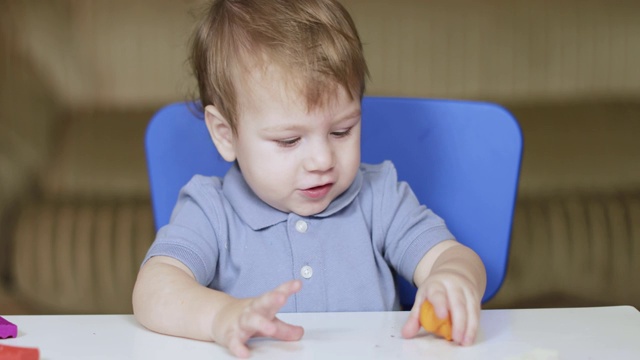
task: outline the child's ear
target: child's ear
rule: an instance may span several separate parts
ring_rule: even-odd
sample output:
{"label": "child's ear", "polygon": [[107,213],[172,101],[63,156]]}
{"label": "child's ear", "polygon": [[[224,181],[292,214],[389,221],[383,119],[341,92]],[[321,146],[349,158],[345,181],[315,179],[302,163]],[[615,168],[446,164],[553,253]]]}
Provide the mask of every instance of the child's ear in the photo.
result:
{"label": "child's ear", "polygon": [[215,106],[211,105],[207,105],[204,110],[205,116],[205,122],[211,137],[219,153],[226,161],[233,162],[236,158],[234,142],[234,134],[232,129],[227,120],[223,117]]}

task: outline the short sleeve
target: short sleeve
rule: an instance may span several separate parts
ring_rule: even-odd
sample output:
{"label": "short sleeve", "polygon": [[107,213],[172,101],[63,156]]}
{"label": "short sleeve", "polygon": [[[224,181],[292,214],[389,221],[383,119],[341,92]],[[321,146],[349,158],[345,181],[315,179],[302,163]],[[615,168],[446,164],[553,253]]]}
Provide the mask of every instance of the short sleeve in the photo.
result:
{"label": "short sleeve", "polygon": [[387,161],[377,166],[375,175],[370,177],[371,184],[374,196],[374,219],[378,220],[373,222],[374,231],[381,235],[383,252],[386,261],[403,277],[413,283],[413,274],[420,260],[435,245],[445,240],[456,240],[453,235],[446,226],[445,221],[424,205],[420,203],[410,187],[406,182],[398,181],[396,169],[391,162]]}
{"label": "short sleeve", "polygon": [[159,230],[153,243],[147,253],[143,263],[154,256],[166,256],[171,257],[181,262],[191,270],[195,277],[197,282],[205,286],[213,281],[219,253],[218,248],[218,239],[222,238],[221,231],[219,215],[224,199],[221,193],[221,183],[220,178],[199,176],[195,176],[180,192],[169,223]]}

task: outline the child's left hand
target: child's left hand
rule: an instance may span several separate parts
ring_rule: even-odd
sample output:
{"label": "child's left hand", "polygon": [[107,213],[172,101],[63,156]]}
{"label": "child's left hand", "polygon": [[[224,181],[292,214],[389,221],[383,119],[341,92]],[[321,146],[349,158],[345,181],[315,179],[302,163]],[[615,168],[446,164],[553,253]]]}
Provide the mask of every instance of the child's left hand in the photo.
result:
{"label": "child's left hand", "polygon": [[[402,330],[403,338],[413,338],[420,330],[419,316],[422,303],[427,299],[433,306],[437,317],[443,319],[449,316],[451,320],[453,341],[464,346],[473,344],[478,330],[482,297],[486,280],[482,264],[477,255],[467,248],[461,245],[457,245],[441,253],[430,268],[427,277],[419,284],[414,304],[410,312],[409,317]],[[480,275],[478,265],[482,270]]]}

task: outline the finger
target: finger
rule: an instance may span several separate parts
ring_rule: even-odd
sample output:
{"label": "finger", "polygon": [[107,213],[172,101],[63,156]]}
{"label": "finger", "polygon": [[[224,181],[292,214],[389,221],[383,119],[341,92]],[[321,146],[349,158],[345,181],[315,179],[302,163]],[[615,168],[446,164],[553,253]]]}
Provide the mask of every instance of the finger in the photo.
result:
{"label": "finger", "polygon": [[305,332],[302,327],[285,323],[276,317],[269,319],[262,317],[259,319],[255,319],[255,323],[251,325],[247,324],[247,329],[252,328],[257,329],[251,333],[259,336],[269,337],[281,340],[292,341],[299,340]]}
{"label": "finger", "polygon": [[[252,334],[258,333],[263,336],[272,337],[278,332],[277,322],[275,322],[277,312],[285,305],[289,295],[300,290],[302,284],[298,281],[291,281],[282,284],[275,289],[255,299],[251,304],[241,319],[241,328],[246,331]],[[298,329],[294,334],[300,333]]]}
{"label": "finger", "polygon": [[301,339],[304,334],[304,329],[300,326],[289,324],[284,322],[277,318],[275,318],[273,322],[275,324],[276,330],[272,336],[274,338],[279,340],[290,341],[296,341]]}
{"label": "finger", "polygon": [[228,348],[232,355],[242,358],[246,358],[250,356],[250,351],[249,349],[241,339],[237,337],[233,337],[230,341],[228,345]]}
{"label": "finger", "polygon": [[252,302],[251,306],[251,310],[255,311],[269,317],[273,317],[278,312],[281,307],[285,305],[287,298],[283,293],[275,291],[271,291],[264,294],[257,298]]}
{"label": "finger", "polygon": [[464,293],[456,293],[449,295],[449,304],[451,317],[452,329],[452,336],[454,341],[459,344],[462,344],[466,333],[468,318],[467,300]]}
{"label": "finger", "polygon": [[431,303],[434,309],[436,316],[440,319],[445,319],[449,316],[450,312],[449,297],[447,293],[444,289],[439,289],[428,294],[427,300]]}
{"label": "finger", "polygon": [[282,293],[283,294],[288,297],[289,296],[297,292],[301,289],[303,283],[299,280],[290,280],[280,285],[273,290],[273,291]]}
{"label": "finger", "polygon": [[467,307],[468,315],[467,326],[465,334],[461,345],[467,346],[472,345],[475,341],[479,325],[481,307],[480,304],[480,300],[476,298],[473,294],[467,294]]}
{"label": "finger", "polygon": [[269,337],[273,335],[276,331],[276,326],[272,322],[273,317],[266,318],[263,314],[257,312],[249,311],[241,316],[240,323],[240,330],[249,334],[250,334],[250,337],[257,333]]}
{"label": "finger", "polygon": [[273,290],[266,293],[259,297],[253,302],[252,307],[269,318],[273,318],[278,311],[285,305],[289,297],[301,289],[302,283],[298,280],[292,280],[280,285]]}
{"label": "finger", "polygon": [[418,300],[418,297],[416,297],[416,300],[410,311],[409,316],[404,325],[401,331],[402,336],[407,339],[412,338],[416,336],[420,329],[419,316],[420,307],[423,301]]}

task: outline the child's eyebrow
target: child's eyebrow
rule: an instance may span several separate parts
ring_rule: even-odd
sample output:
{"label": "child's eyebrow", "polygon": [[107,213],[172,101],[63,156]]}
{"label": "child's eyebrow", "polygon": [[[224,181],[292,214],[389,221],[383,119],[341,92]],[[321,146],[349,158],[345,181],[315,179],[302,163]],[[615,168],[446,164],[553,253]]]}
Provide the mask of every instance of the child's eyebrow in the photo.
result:
{"label": "child's eyebrow", "polygon": [[269,133],[274,133],[292,131],[297,131],[302,130],[303,126],[296,124],[285,124],[281,125],[278,125],[266,127],[261,129],[262,132]]}
{"label": "child's eyebrow", "polygon": [[361,108],[359,107],[352,111],[347,113],[343,116],[338,116],[337,119],[339,121],[353,118],[362,116],[361,115]]}
{"label": "child's eyebrow", "polygon": [[[275,133],[293,131],[293,132],[302,130],[304,127],[303,125],[295,124],[286,124],[282,125],[277,125],[264,128],[260,130],[265,133]],[[342,115],[336,116],[333,122],[334,124],[338,123],[361,116],[361,110],[359,107],[351,111],[346,112]]]}
{"label": "child's eyebrow", "polygon": [[339,115],[334,118],[333,123],[334,124],[339,124],[347,120],[350,120],[356,118],[360,118],[361,116],[361,108],[359,107],[355,109],[348,112],[345,111],[344,113]]}

